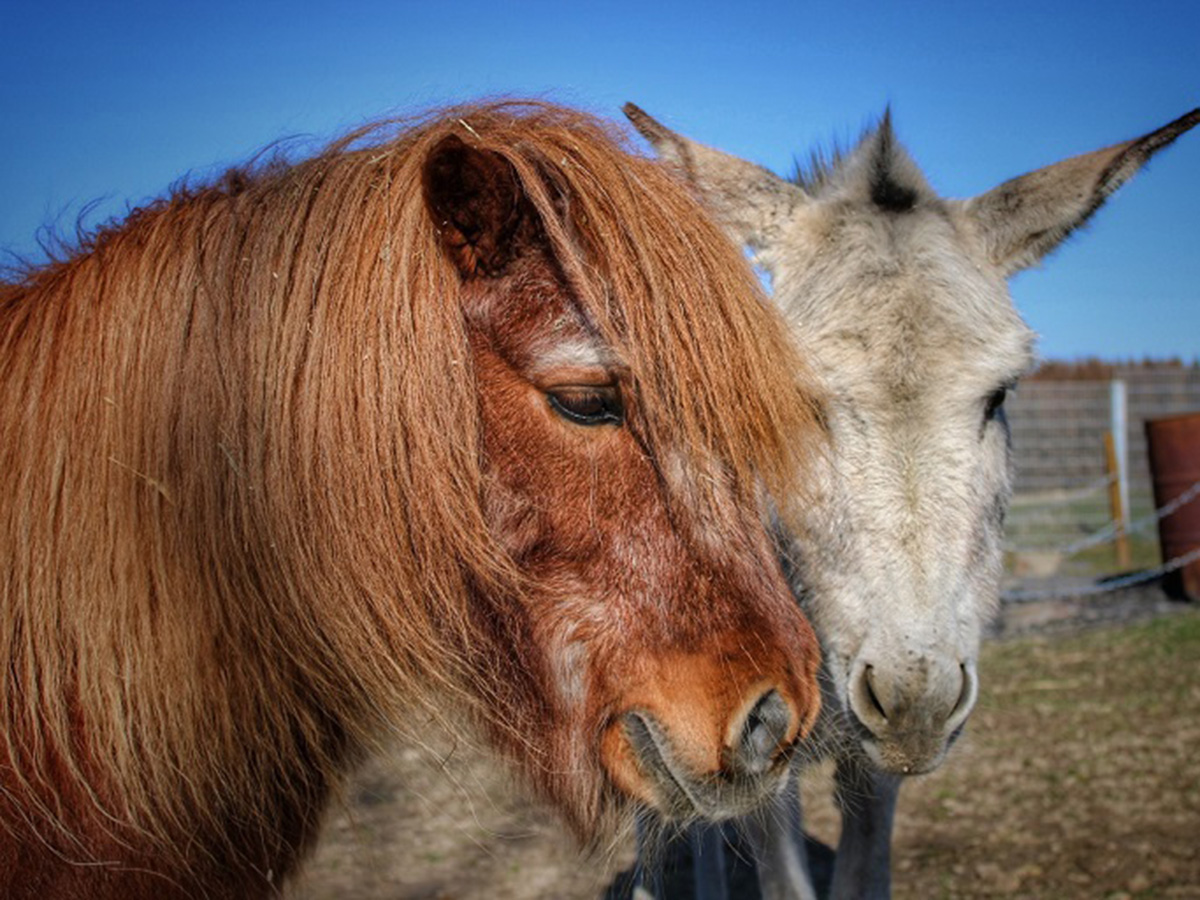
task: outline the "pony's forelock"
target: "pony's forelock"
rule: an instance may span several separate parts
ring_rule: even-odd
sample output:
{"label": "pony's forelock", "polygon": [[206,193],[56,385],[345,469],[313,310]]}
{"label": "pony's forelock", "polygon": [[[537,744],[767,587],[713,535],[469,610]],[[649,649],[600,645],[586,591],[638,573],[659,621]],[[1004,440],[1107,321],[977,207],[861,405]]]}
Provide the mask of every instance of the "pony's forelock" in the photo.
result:
{"label": "pony's forelock", "polygon": [[[517,118],[510,118],[511,106],[462,112],[462,127],[486,144],[495,127],[528,130],[528,134],[497,134],[496,149],[512,161],[538,211],[585,314],[629,370],[646,421],[650,447],[661,460],[670,451],[685,453],[691,461],[711,459],[748,498],[765,482],[775,496],[797,496],[814,432],[814,385],[748,264],[694,197],[659,163],[631,154],[624,132],[579,113],[555,107],[521,104]],[[702,495],[718,488],[714,480],[698,486]],[[701,498],[704,506],[717,503],[715,495]]]}

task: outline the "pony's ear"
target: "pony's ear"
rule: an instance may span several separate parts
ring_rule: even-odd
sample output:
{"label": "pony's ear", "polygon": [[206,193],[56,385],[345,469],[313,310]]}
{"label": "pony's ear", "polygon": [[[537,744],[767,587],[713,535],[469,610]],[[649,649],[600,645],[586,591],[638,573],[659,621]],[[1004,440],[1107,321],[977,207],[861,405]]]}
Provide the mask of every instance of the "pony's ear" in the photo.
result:
{"label": "pony's ear", "polygon": [[1199,108],[1165,126],[1142,137],[1069,159],[1010,180],[990,191],[958,204],[982,239],[989,257],[1007,276],[1036,263],[1088,220],[1112,193],[1140,169],[1150,157],[1200,121]]}
{"label": "pony's ear", "polygon": [[423,167],[423,188],[426,203],[447,252],[465,279],[500,274],[516,254],[515,244],[522,215],[522,190],[518,177],[511,164],[499,154],[469,146],[455,135],[448,135],[430,150]]}
{"label": "pony's ear", "polygon": [[741,244],[761,249],[771,243],[796,208],[808,199],[800,187],[777,176],[760,166],[694,142],[668,129],[631,102],[622,107],[625,114],[663,160],[695,187],[730,235]]}

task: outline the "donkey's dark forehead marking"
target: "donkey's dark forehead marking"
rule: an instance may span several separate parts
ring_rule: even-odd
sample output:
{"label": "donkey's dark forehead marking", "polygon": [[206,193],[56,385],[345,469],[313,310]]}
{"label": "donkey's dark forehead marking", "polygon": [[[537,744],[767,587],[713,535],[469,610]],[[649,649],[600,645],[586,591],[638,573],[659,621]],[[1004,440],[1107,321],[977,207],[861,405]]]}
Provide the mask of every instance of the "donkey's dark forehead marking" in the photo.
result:
{"label": "donkey's dark forehead marking", "polygon": [[915,207],[918,195],[914,189],[903,185],[894,180],[890,172],[883,170],[873,173],[869,195],[877,208],[884,212],[901,213],[909,212]]}
{"label": "donkey's dark forehead marking", "polygon": [[879,128],[870,167],[870,199],[881,211],[897,213],[903,213],[912,210],[918,198],[918,192],[914,187],[902,184],[898,179],[895,171],[896,151],[894,136],[890,123],[890,117],[885,117]]}
{"label": "donkey's dark forehead marking", "polygon": [[847,151],[835,143],[828,152],[815,151],[806,167],[798,163],[791,181],[814,198],[826,196],[849,182],[853,196],[867,200],[878,210],[887,213],[903,213],[913,210],[923,195],[929,197],[919,173],[896,139],[889,113],[885,112],[878,124],[862,136],[853,150]]}

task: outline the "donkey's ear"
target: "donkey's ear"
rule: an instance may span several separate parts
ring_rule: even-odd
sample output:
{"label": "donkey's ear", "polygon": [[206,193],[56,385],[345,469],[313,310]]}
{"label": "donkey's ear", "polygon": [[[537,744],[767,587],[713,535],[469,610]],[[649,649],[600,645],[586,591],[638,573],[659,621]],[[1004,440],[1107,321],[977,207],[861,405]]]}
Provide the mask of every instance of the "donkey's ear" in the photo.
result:
{"label": "donkey's ear", "polygon": [[432,148],[425,161],[423,172],[424,197],[434,223],[439,231],[444,247],[464,278],[500,274],[516,252],[515,244],[522,215],[522,189],[516,173],[508,161],[496,153],[471,147],[454,135],[448,135]]}
{"label": "donkey's ear", "polygon": [[1137,172],[1150,157],[1200,121],[1200,108],[1143,137],[1087,154],[1071,158],[1008,181],[989,192],[963,202],[962,209],[982,237],[990,258],[1007,276],[1036,263],[1076,229],[1085,223],[1113,192]]}
{"label": "donkey's ear", "polygon": [[808,199],[801,188],[752,163],[694,142],[668,129],[632,103],[625,103],[623,110],[634,126],[646,139],[662,159],[698,189],[702,197],[732,237],[740,243],[760,248],[772,242],[796,208]]}

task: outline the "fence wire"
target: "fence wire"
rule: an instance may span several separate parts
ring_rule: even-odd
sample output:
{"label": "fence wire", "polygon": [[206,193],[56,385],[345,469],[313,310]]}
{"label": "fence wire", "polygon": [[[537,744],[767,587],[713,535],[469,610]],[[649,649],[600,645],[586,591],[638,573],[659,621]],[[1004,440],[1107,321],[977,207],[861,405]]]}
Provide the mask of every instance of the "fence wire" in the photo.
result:
{"label": "fence wire", "polygon": [[1157,567],[1117,578],[1105,580],[1092,585],[1076,586],[1063,586],[1040,589],[1016,589],[1003,592],[1003,599],[1007,602],[1024,602],[1054,599],[1086,597],[1112,592],[1154,580],[1179,569],[1200,558],[1200,547],[1198,547]]}
{"label": "fence wire", "polygon": [[[1097,531],[1077,540],[1055,546],[1035,545],[1006,545],[1006,549],[1015,552],[1036,552],[1057,553],[1066,558],[1076,555],[1092,547],[1111,542],[1123,531],[1127,534],[1138,533],[1146,530],[1184,506],[1200,495],[1200,480],[1198,480],[1177,497],[1147,515],[1132,521],[1128,527],[1123,526],[1118,520],[1111,520]],[[1036,523],[1037,519],[1026,520]]]}
{"label": "fence wire", "polygon": [[[1111,592],[1154,580],[1183,567],[1200,558],[1200,546],[1155,567],[1120,577],[1102,580],[1092,585],[1057,586],[1040,589],[1016,589],[1004,592],[1004,600],[1011,602],[1090,596]],[[1094,546],[1111,542],[1123,531],[1128,534],[1144,531],[1176,512],[1200,496],[1200,480],[1197,480],[1176,497],[1147,515],[1135,520],[1126,528],[1118,520],[1112,520],[1103,527],[1081,539],[1069,543],[1051,547],[1042,546],[1030,547],[1021,552],[1037,552],[1056,553],[1068,558]]]}

